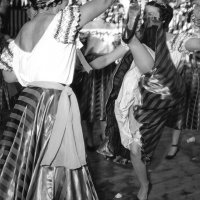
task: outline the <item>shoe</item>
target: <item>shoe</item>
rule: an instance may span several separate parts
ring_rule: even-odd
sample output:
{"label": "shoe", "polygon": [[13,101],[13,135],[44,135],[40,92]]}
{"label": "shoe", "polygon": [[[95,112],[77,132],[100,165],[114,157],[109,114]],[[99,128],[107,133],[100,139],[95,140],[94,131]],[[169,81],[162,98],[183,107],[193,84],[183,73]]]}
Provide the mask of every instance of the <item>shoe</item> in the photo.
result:
{"label": "shoe", "polygon": [[176,145],[171,145],[172,147],[176,147],[177,148],[174,154],[172,155],[167,155],[165,158],[169,160],[174,158],[176,156],[180,149],[178,144]]}
{"label": "shoe", "polygon": [[[135,34],[139,20],[140,16],[140,7],[138,3],[136,2],[133,3],[132,2],[129,8],[127,20],[124,22],[122,30],[122,39],[124,43],[128,44]],[[130,28],[128,27],[129,21],[129,20],[133,21],[132,27]]]}

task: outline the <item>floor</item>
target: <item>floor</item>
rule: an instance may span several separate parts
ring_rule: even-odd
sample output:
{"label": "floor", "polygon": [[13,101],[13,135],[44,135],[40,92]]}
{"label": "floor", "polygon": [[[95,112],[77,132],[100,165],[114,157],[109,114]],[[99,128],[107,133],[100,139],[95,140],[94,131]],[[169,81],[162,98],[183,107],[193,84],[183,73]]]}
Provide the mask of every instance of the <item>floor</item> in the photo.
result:
{"label": "floor", "polygon": [[[184,131],[182,135],[181,149],[180,150],[175,158],[171,160],[166,160],[165,156],[170,145],[171,134],[170,129],[166,128],[163,134],[154,156],[153,161],[150,167],[151,175],[151,180],[153,187],[148,200],[200,200],[200,132],[191,133],[190,131]],[[112,200],[116,199],[123,200],[134,200],[138,190],[139,186],[132,167],[131,164],[124,166],[117,164],[105,159],[102,155],[100,155],[95,152],[88,152],[88,163],[97,192],[100,200]],[[194,135],[197,141],[190,143],[186,141]]]}
{"label": "floor", "polygon": [[[173,160],[166,160],[165,156],[170,145],[171,135],[170,129],[165,128],[159,144],[157,148],[150,168],[151,172],[151,180],[153,187],[148,200],[200,200],[200,132],[191,133],[190,131],[184,131],[182,135],[181,149],[177,155]],[[125,166],[111,162],[95,152],[87,152],[88,164],[96,190],[100,200],[134,200],[136,196],[139,186],[132,167],[131,164]],[[96,143],[100,143],[100,129],[96,125],[94,132]],[[196,141],[191,143],[187,143],[187,139],[194,135],[195,135]],[[3,121],[6,121],[6,115],[2,113],[3,115]],[[0,132],[2,131],[2,127],[0,127]]]}

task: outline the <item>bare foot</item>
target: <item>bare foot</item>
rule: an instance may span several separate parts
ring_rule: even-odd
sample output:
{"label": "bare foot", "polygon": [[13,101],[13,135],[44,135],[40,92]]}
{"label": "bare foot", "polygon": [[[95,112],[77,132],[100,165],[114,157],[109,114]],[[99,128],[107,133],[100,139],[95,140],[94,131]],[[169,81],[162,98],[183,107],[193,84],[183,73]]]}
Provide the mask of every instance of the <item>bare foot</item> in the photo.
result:
{"label": "bare foot", "polygon": [[152,187],[150,183],[148,183],[140,187],[140,189],[137,196],[139,200],[147,200],[148,198],[149,192],[150,194],[151,187]]}

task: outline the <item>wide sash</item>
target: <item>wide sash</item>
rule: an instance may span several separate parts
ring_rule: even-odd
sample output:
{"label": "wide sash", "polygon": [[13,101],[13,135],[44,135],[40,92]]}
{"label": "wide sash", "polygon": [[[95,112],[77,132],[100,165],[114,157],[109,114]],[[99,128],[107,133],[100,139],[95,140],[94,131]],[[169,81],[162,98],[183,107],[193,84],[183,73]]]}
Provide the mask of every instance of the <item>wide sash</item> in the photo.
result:
{"label": "wide sash", "polygon": [[53,127],[52,132],[49,137],[49,141],[40,166],[49,166],[56,167],[63,166],[69,169],[76,169],[86,164],[85,151],[84,141],[83,136],[81,124],[80,113],[77,100],[75,94],[69,86],[64,86],[58,83],[48,82],[34,82],[28,85],[33,86],[42,87],[44,88],[62,90],[58,104],[57,110],[56,117]]}

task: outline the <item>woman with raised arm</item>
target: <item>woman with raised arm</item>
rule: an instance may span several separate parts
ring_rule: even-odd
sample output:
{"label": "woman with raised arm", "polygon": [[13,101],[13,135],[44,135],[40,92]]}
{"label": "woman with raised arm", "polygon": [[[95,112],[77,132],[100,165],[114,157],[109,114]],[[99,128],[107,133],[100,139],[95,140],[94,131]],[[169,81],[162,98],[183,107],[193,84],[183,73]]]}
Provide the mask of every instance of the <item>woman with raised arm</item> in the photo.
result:
{"label": "woman with raised arm", "polygon": [[[199,40],[200,28],[199,22],[200,20],[199,11],[200,7],[199,4],[200,1],[197,0],[192,2],[195,6],[193,11],[191,27],[190,31],[186,31],[175,35],[168,33],[166,35],[167,45],[169,49],[171,58],[175,66],[185,81],[187,86],[186,103],[185,111],[183,114],[183,118],[184,118],[178,127],[174,127],[172,130],[172,143],[168,153],[165,159],[173,159],[176,155],[180,148],[180,139],[181,127],[192,130],[199,130],[200,125],[199,114],[199,100],[198,95],[199,91],[198,86],[198,79],[199,75],[198,70],[198,63],[194,62],[195,55],[194,57],[196,51],[200,51],[200,38]],[[128,152],[121,144],[119,134],[119,130],[114,115],[114,103],[118,95],[119,91],[123,78],[123,72],[120,76],[120,74],[123,70],[123,66],[125,67],[129,66],[125,63],[129,63],[132,61],[127,59],[128,55],[117,69],[113,79],[113,85],[107,105],[107,123],[106,134],[108,138],[105,145],[104,143],[98,151],[99,153],[106,155],[120,155],[123,157],[128,157]],[[96,69],[101,68],[119,58],[123,56],[129,49],[121,45],[115,50],[109,54],[98,58],[89,64]],[[152,40],[150,36],[148,41],[155,41],[155,38]],[[153,14],[151,10],[147,10],[144,12],[150,12]],[[147,3],[147,5],[154,3]],[[191,59],[189,61],[189,55]]]}
{"label": "woman with raised arm", "polygon": [[80,116],[78,106],[75,95],[69,86],[73,80],[76,45],[76,37],[78,32],[85,24],[105,11],[113,2],[113,0],[94,0],[81,6],[74,1],[69,0],[30,0],[31,5],[35,11],[34,17],[23,26],[15,40],[11,42],[4,49],[0,57],[0,68],[3,69],[3,74],[6,81],[11,82],[18,81],[24,88],[19,97],[10,116],[0,141],[0,199],[8,200],[9,199],[47,199],[62,199],[73,200],[80,199],[89,200],[98,199],[86,165],[85,150],[80,121]]}
{"label": "woman with raised arm", "polygon": [[[182,112],[184,100],[184,85],[181,77],[178,73],[171,59],[166,43],[166,31],[169,23],[173,15],[172,9],[167,5],[162,5],[153,1],[148,3],[145,8],[144,19],[144,31],[139,39],[134,35],[139,17],[140,10],[137,4],[132,4],[129,9],[128,22],[125,26],[122,38],[124,42],[131,50],[125,54],[115,72],[113,82],[113,89],[110,95],[110,101],[115,103],[107,103],[107,112],[114,110],[116,119],[111,119],[111,126],[107,124],[107,131],[112,132],[116,130],[116,121],[119,128],[121,143],[126,149],[130,150],[130,157],[140,184],[140,189],[137,195],[138,200],[147,200],[151,188],[151,184],[147,174],[147,166],[150,162],[154,151],[157,145],[163,129],[165,125],[168,125],[168,121],[172,116],[173,120],[169,127],[181,129],[182,119]],[[110,151],[115,153],[115,149],[117,145],[108,145]],[[118,54],[123,55],[126,51],[119,47]],[[112,140],[115,140],[116,133],[113,133]],[[95,61],[90,65],[95,66]]]}
{"label": "woman with raised arm", "polygon": [[181,128],[182,112],[180,109],[184,99],[184,85],[181,77],[178,73],[171,59],[166,43],[166,29],[172,17],[172,10],[169,6],[157,4],[156,2],[150,2],[146,7],[144,18],[144,22],[147,27],[143,35],[143,38],[139,41],[134,34],[134,30],[136,26],[137,14],[135,17],[134,10],[130,9],[128,21],[122,38],[124,42],[128,44],[134,60],[129,71],[125,75],[119,94],[115,102],[115,113],[120,131],[121,140],[124,147],[130,150],[130,155],[132,163],[140,184],[140,189],[137,196],[139,200],[147,200],[151,188],[151,184],[147,172],[147,166],[150,162],[154,151],[159,141],[163,128],[164,128],[171,116],[175,120],[169,125],[173,128]]}

